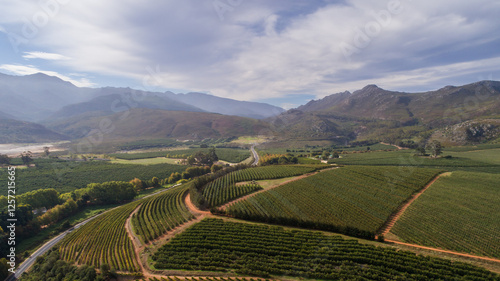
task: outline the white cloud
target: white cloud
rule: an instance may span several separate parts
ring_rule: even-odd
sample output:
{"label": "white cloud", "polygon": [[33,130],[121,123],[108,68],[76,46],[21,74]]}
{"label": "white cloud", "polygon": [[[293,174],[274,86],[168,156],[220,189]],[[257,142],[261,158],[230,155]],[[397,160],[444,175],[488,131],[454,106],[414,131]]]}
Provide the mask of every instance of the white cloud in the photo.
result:
{"label": "white cloud", "polygon": [[18,75],[29,75],[38,73],[42,73],[50,76],[54,76],[59,78],[65,81],[67,81],[79,87],[91,87],[96,85],[86,78],[82,78],[78,80],[73,79],[69,77],[53,71],[49,71],[41,70],[36,67],[32,65],[23,65],[1,64],[0,69],[5,70],[11,73]]}
{"label": "white cloud", "polygon": [[35,59],[54,60],[65,60],[69,59],[68,57],[58,54],[53,53],[41,52],[25,52],[25,55],[23,55],[23,58],[28,59]]}
{"label": "white cloud", "polygon": [[[420,1],[400,0],[403,12],[390,15],[390,22],[386,24],[347,60],[340,47],[343,42],[353,44],[367,26],[377,22],[377,16],[387,8],[388,1],[353,0],[345,1],[245,1],[223,16],[225,21],[220,20],[210,0],[202,3],[192,0],[149,3],[87,0],[89,1],[71,1],[60,9],[29,43],[30,49],[43,49],[51,53],[24,54],[30,58],[50,59],[57,69],[66,68],[68,73],[88,73],[94,76],[115,76],[132,79],[131,85],[147,80],[160,82],[162,87],[206,91],[221,96],[249,100],[273,98],[295,93],[321,96],[346,90],[355,90],[372,83],[391,89],[395,89],[418,85],[424,88],[448,81],[454,77],[477,76],[480,71],[499,71],[498,65],[490,63],[500,56],[500,52],[492,49],[491,44],[500,40],[497,30],[500,25],[500,3],[488,0],[468,1],[445,0],[439,1],[424,0]],[[28,19],[41,10],[36,1],[31,4],[15,4],[11,1],[1,0],[0,23],[19,34],[23,24],[23,17]],[[160,65],[152,80],[146,67],[153,68]],[[74,80],[81,84],[92,84],[84,80]]]}

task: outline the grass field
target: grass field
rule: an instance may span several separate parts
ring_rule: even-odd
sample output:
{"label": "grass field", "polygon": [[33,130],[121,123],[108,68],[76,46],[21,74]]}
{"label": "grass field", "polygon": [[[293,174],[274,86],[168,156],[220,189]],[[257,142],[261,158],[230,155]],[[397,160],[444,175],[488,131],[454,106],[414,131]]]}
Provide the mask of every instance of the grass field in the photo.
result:
{"label": "grass field", "polygon": [[479,255],[500,258],[500,175],[481,173],[457,171],[446,177],[442,177],[416,200],[396,223],[391,232],[399,237],[400,241]]}
{"label": "grass field", "polygon": [[432,178],[438,174],[438,170],[430,169],[414,168],[410,171],[401,170],[397,167],[382,167],[352,166],[321,172],[313,176],[292,182],[254,196],[230,206],[226,209],[227,214],[240,218],[296,226],[310,227],[334,231],[365,238],[373,238],[374,234],[382,225],[393,211],[414,192],[424,187]]}
{"label": "grass field", "polygon": [[463,280],[494,280],[498,276],[481,268],[467,264],[435,258],[417,256],[413,253],[361,244],[352,239],[346,240],[339,236],[327,236],[319,232],[295,230],[286,230],[280,227],[224,221],[219,219],[205,219],[175,237],[157,251],[153,257],[155,269],[195,270],[233,272],[258,276],[289,276],[322,280],[326,279],[335,280],[462,280],[462,278],[476,278]]}

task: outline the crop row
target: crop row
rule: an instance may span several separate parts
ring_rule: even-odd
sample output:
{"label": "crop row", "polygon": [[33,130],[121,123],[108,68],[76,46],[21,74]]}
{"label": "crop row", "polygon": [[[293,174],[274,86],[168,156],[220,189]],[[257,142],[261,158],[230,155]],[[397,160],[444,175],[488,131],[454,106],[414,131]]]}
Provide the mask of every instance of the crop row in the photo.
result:
{"label": "crop row", "polygon": [[328,236],[318,232],[293,230],[285,230],[280,227],[230,222],[217,219],[205,219],[172,239],[154,254],[155,268],[161,269],[227,271],[264,277],[280,275],[317,279],[352,280],[354,276],[359,280],[453,280],[461,278],[469,280],[495,280],[498,276],[483,269],[467,264],[437,258],[417,256],[413,253],[387,248],[381,248],[370,245],[361,244],[354,240],[346,240],[338,236]]}
{"label": "crop row", "polygon": [[232,172],[207,184],[202,191],[203,196],[210,206],[217,206],[262,188],[260,186],[253,184],[241,186],[237,185],[238,182],[247,182],[257,180],[275,179],[296,176],[315,171],[317,169],[326,167],[319,165],[285,165],[281,166],[269,166],[249,168]]}
{"label": "crop row", "polygon": [[142,204],[137,211],[132,217],[132,222],[135,232],[140,236],[142,241],[146,243],[157,238],[168,231],[193,218],[193,216],[186,207],[183,200],[185,194],[187,190],[185,186],[180,186],[166,192],[159,196]]}
{"label": "crop row", "polygon": [[320,173],[273,189],[256,195],[228,207],[226,211],[229,215],[245,219],[289,225],[315,228],[338,232],[365,238],[373,238],[375,233],[402,202],[406,200],[411,194],[425,186],[440,171],[429,169],[414,168],[411,174],[397,178],[399,167],[373,167],[351,166]]}
{"label": "crop row", "polygon": [[83,264],[92,265],[98,267],[102,264],[107,264],[112,268],[122,271],[137,272],[139,268],[132,243],[126,232],[125,225],[126,220],[142,200],[130,203],[121,207],[112,210],[96,218],[68,235],[60,245],[59,249],[61,254],[61,258],[66,261],[74,261],[78,264]]}
{"label": "crop row", "polygon": [[268,279],[250,278],[228,277],[188,277],[181,279],[180,279],[176,277],[163,277],[159,278],[153,277],[155,278],[143,279],[141,280],[144,281],[179,281],[183,280],[192,281],[261,281],[263,280],[268,281]]}
{"label": "crop row", "polygon": [[448,176],[442,177],[435,183],[410,206],[396,223],[391,231],[405,242],[479,255],[500,258],[500,239],[499,235],[500,225],[500,199],[498,185],[500,181],[500,175],[496,174],[457,171]]}

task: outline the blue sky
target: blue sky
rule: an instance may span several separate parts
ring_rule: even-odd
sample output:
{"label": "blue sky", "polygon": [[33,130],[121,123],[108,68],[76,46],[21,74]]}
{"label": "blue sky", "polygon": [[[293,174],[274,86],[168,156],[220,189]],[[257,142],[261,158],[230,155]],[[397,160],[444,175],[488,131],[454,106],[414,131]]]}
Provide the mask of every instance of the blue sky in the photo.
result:
{"label": "blue sky", "polygon": [[57,76],[76,85],[89,87],[120,86],[148,90],[181,92],[198,91],[240,100],[262,101],[289,108],[335,93],[360,89],[368,84],[376,84],[385,89],[403,91],[428,91],[450,85],[460,85],[487,79],[500,81],[500,1],[488,0],[467,1],[448,0],[432,1],[390,0],[376,1],[362,0],[328,1],[259,0],[107,1],[88,0],[84,1],[65,0],[18,1],[0,0],[0,73],[23,75],[39,72]]}

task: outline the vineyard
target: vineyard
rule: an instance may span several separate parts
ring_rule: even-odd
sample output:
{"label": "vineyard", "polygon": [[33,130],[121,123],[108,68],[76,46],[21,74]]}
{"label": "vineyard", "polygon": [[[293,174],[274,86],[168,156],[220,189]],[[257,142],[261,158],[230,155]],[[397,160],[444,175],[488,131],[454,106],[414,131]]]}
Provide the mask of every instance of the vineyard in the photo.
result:
{"label": "vineyard", "polygon": [[135,231],[144,243],[146,243],[157,238],[168,231],[189,220],[195,217],[188,211],[184,203],[183,197],[187,190],[186,186],[179,186],[163,193],[142,204],[138,210],[139,211],[132,216],[132,224]]}
{"label": "vineyard", "polygon": [[291,276],[315,279],[352,280],[386,280],[498,280],[498,275],[468,264],[436,258],[418,256],[413,253],[387,248],[383,248],[358,243],[356,240],[346,240],[338,236],[328,236],[319,232],[292,230],[285,230],[281,227],[229,222],[218,219],[205,219],[175,237],[162,247],[154,254],[155,268],[162,269],[220,271],[266,277],[271,276]]}
{"label": "vineyard", "polygon": [[456,171],[449,176],[442,177],[435,183],[414,202],[392,228],[391,233],[396,235],[404,242],[439,248],[489,257],[500,258],[500,238],[499,234],[500,226],[500,201],[499,190],[500,174],[479,173]]}
{"label": "vineyard", "polygon": [[[190,149],[177,150],[161,151],[154,152],[134,153],[121,153],[111,154],[110,156],[120,159],[130,160],[152,158],[162,157],[173,158],[179,158],[184,159],[193,154],[199,151],[208,152],[209,148],[192,148]],[[222,148],[216,148],[216,153],[219,159],[225,161],[233,163],[238,163],[250,157],[250,151],[244,149]]]}
{"label": "vineyard", "polygon": [[139,271],[139,265],[136,258],[132,242],[128,236],[125,227],[125,222],[132,212],[144,200],[140,200],[112,210],[96,218],[68,235],[62,242],[59,247],[62,259],[66,261],[74,261],[78,264],[83,264],[92,265],[98,267],[102,264],[107,264],[111,267],[121,271],[135,272]]}
{"label": "vineyard", "polygon": [[288,225],[327,230],[370,239],[396,209],[403,202],[413,193],[422,188],[440,172],[432,169],[414,168],[405,171],[397,167],[389,167],[349,166],[321,173],[289,183],[251,197],[243,201],[237,202],[226,209],[226,213],[237,218]]}
{"label": "vineyard", "polygon": [[[98,267],[105,263],[111,267],[121,271],[137,272],[139,269],[132,243],[126,231],[125,224],[133,211],[140,205],[143,210],[135,218],[135,228],[143,238],[149,239],[156,238],[164,228],[172,227],[188,220],[192,217],[180,200],[188,188],[182,185],[160,194],[130,203],[112,210],[96,218],[68,235],[61,244],[59,249],[63,260],[70,261],[75,261],[79,264],[86,264]],[[165,217],[167,221],[162,221]]]}
{"label": "vineyard", "polygon": [[[53,188],[62,193],[70,192],[76,189],[84,188],[90,183],[100,183],[108,181],[129,181],[137,177],[143,180],[149,180],[153,177],[164,178],[168,178],[171,173],[178,172],[182,173],[186,168],[186,166],[163,164],[151,165],[147,166],[141,165],[113,164],[103,161],[90,161],[86,162],[66,161],[53,161],[40,163],[36,168],[24,169],[17,170],[18,178],[16,184],[18,185],[17,192],[19,194],[43,188]],[[6,176],[6,171],[0,168],[0,177]]]}
{"label": "vineyard", "polygon": [[248,182],[256,180],[275,179],[295,176],[309,173],[329,166],[321,165],[284,165],[280,166],[271,166],[257,167],[235,171],[215,180],[211,182],[203,189],[202,194],[203,196],[210,206],[217,206],[258,190],[262,189],[259,185],[253,184],[238,185],[237,182]]}

